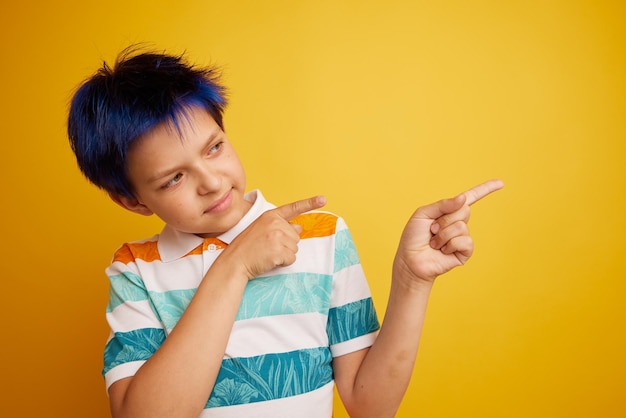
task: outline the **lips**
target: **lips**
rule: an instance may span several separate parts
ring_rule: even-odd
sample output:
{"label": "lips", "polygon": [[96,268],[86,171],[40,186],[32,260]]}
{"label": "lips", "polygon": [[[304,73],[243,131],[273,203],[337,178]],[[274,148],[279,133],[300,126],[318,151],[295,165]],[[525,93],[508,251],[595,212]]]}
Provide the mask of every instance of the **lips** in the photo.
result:
{"label": "lips", "polygon": [[227,210],[231,206],[232,202],[232,190],[229,190],[224,196],[217,201],[210,207],[206,209],[204,213],[209,214],[218,214],[223,212]]}

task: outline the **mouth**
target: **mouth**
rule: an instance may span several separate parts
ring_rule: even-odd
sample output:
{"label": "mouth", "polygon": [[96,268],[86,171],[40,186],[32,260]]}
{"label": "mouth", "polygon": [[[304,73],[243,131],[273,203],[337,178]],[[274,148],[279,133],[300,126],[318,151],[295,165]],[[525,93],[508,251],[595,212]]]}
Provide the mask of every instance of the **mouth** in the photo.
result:
{"label": "mouth", "polygon": [[218,214],[223,212],[227,210],[230,206],[232,202],[232,190],[229,190],[225,195],[213,203],[214,204],[203,212],[206,214]]}

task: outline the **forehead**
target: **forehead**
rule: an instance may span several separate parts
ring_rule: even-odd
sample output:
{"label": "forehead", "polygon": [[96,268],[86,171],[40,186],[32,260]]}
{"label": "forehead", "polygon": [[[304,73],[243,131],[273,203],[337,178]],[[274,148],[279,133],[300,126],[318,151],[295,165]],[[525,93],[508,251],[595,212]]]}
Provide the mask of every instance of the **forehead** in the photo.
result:
{"label": "forehead", "polygon": [[176,158],[182,156],[188,151],[197,147],[204,147],[210,139],[221,133],[221,129],[207,111],[199,107],[193,107],[182,113],[175,119],[169,119],[160,123],[132,142],[127,154],[126,163],[129,174],[134,171],[140,166],[144,169],[149,169],[159,166],[170,165],[175,162]]}
{"label": "forehead", "polygon": [[199,137],[207,138],[221,129],[209,112],[202,108],[197,106],[187,107],[182,109],[173,116],[159,123],[134,140],[129,147],[129,154],[139,148],[145,148],[156,142],[171,141],[182,142]]}

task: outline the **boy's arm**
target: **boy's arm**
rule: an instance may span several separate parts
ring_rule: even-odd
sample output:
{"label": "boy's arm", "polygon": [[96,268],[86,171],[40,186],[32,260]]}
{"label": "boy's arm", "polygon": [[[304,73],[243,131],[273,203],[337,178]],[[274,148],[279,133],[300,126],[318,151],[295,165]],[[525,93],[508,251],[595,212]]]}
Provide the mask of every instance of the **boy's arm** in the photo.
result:
{"label": "boy's arm", "polygon": [[452,199],[446,199],[418,209],[412,216],[403,232],[393,266],[391,290],[383,324],[374,345],[370,348],[335,358],[333,364],[337,388],[343,402],[351,417],[394,417],[411,378],[425,316],[427,302],[436,277],[466,262],[473,253],[473,244],[467,225],[470,213],[469,206],[490,193],[503,187],[502,181],[493,180],[482,184]]}
{"label": "boy's arm", "polygon": [[123,417],[197,417],[207,402],[218,374],[231,330],[248,280],[258,276],[276,267],[290,265],[295,261],[298,239],[298,226],[289,224],[289,220],[304,212],[322,207],[326,203],[323,198],[316,197],[286,205],[265,213],[238,236],[222,253],[207,272],[190,303],[173,330],[162,345],[134,376],[117,381],[108,388],[112,415],[116,418]]}

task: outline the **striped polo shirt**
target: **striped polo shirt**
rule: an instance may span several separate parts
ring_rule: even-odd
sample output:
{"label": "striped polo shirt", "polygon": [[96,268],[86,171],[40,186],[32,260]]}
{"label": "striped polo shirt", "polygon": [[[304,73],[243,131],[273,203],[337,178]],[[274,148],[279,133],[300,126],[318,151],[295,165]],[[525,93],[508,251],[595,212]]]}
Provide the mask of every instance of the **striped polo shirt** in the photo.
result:
{"label": "striped polo shirt", "polygon": [[[248,282],[226,349],[219,374],[201,417],[281,417],[320,418],[332,416],[333,386],[332,358],[372,346],[379,324],[355,246],[345,222],[333,213],[314,211],[299,216],[291,221],[302,226],[296,262],[290,266],[277,268]],[[110,282],[110,296],[106,315],[112,331],[105,347],[103,374],[108,387],[117,380],[134,375],[146,360],[157,350],[174,327],[190,301],[209,267],[233,239],[264,212],[276,207],[267,202],[258,190],[244,196],[254,204],[236,226],[217,238],[202,238],[193,234],[181,233],[166,225],[161,233],[149,239],[126,244],[119,248],[106,272]]]}

